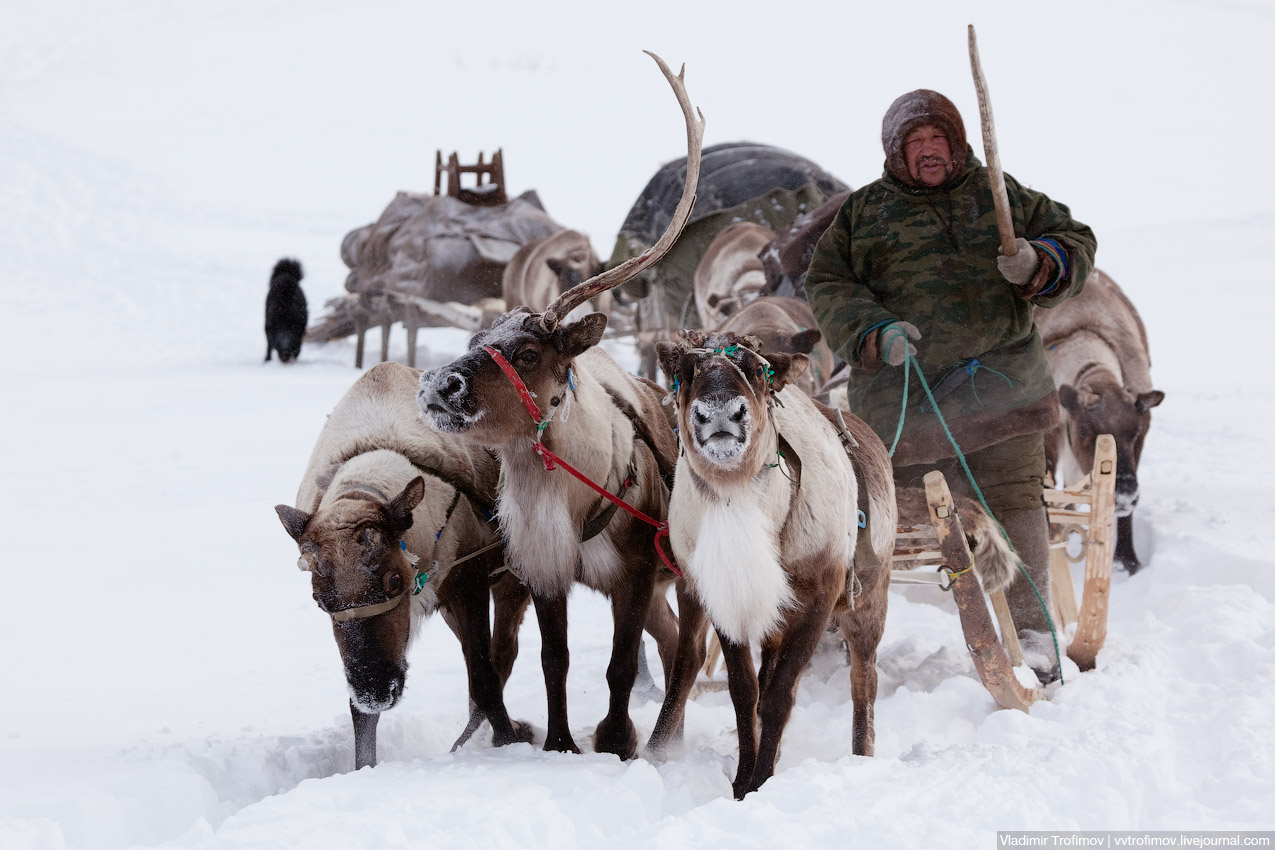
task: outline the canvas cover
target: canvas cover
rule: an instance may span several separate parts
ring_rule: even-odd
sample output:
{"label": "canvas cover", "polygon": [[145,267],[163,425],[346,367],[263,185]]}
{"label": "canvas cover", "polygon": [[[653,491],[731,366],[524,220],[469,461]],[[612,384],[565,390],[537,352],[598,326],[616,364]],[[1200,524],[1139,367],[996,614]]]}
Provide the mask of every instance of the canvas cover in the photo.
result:
{"label": "canvas cover", "polygon": [[436,300],[471,304],[482,298],[501,296],[501,272],[520,246],[564,229],[547,215],[534,191],[529,191],[502,205],[478,207],[448,196],[399,192],[375,222],[348,233],[342,241],[341,256],[350,270],[345,288],[352,293],[390,291],[411,294]]}

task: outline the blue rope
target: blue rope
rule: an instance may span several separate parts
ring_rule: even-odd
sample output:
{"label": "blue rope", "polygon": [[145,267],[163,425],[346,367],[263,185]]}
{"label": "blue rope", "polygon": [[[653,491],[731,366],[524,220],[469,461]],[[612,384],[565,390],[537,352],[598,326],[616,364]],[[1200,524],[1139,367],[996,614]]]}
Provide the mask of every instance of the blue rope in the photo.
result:
{"label": "blue rope", "polygon": [[[1059,667],[1059,684],[1065,684],[1062,674],[1061,655],[1055,625],[1039,589],[1027,570],[1008,535],[987,504],[962,451],[940,411],[929,385],[914,354],[905,353],[903,401],[900,418],[894,441],[888,453],[892,458],[902,431],[907,410],[909,389],[908,382],[909,366],[914,368],[931,406],[956,454],[957,458],[981,505],[995,524],[1017,559],[1020,572],[1029,582],[1048,623]],[[903,331],[895,326],[887,326],[882,333],[881,351],[887,350],[888,346],[884,339],[884,333],[891,332],[895,335],[904,335]]]}

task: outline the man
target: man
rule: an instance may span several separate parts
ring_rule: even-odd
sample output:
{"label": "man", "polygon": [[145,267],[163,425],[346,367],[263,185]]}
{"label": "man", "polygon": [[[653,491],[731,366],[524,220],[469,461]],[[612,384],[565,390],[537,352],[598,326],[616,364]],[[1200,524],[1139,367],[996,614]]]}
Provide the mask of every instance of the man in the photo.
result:
{"label": "man", "polygon": [[[946,96],[921,89],[897,98],[885,115],[881,136],[886,156],[884,177],[852,193],[817,245],[804,287],[827,343],[853,366],[848,390],[850,405],[894,450],[895,477],[900,486],[921,486],[924,473],[938,467],[954,491],[973,493],[952,444],[913,372],[904,407],[905,375],[912,355],[934,391],[938,406],[989,507],[1005,529],[1045,604],[1050,605],[1048,526],[1042,495],[1045,466],[1043,434],[1058,423],[1058,399],[1032,316],[1033,305],[1050,306],[1078,293],[1092,268],[1096,243],[1092,230],[1071,218],[1068,208],[1004,175],[1018,251],[1012,256],[1002,256],[989,175],[970,150],[960,114]],[[1044,682],[1057,678],[1057,660],[1044,611],[1030,583],[1020,576],[1006,594],[1030,664]]]}

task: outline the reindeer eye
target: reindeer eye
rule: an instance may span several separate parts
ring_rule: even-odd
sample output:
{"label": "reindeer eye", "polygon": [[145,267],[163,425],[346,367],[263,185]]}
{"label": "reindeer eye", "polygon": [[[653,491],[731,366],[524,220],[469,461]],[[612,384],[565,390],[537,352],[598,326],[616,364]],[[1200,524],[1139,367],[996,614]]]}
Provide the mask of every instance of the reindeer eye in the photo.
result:
{"label": "reindeer eye", "polygon": [[383,583],[384,588],[387,594],[394,595],[402,588],[402,578],[398,572],[391,572],[385,575]]}
{"label": "reindeer eye", "polygon": [[519,352],[516,358],[519,362],[529,366],[535,364],[539,358],[539,353],[537,349],[533,347],[529,347]]}

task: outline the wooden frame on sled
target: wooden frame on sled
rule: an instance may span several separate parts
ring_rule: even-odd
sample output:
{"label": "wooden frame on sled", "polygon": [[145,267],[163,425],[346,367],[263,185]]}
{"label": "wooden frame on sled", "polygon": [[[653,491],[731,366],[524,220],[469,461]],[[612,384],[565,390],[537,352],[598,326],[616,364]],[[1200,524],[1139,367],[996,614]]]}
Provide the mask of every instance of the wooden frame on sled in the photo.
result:
{"label": "wooden frame on sled", "polygon": [[[1097,653],[1105,642],[1114,542],[1115,477],[1116,463],[1114,438],[1102,434],[1097,441],[1091,473],[1072,487],[1044,490],[1051,537],[1051,576],[1054,600],[1053,620],[1059,632],[1077,622],[1076,632],[1066,653],[1082,671],[1094,668]],[[990,594],[1000,634],[994,628],[976,575],[964,570],[973,560],[943,475],[935,470],[924,477],[931,522],[929,526],[900,527],[893,561],[911,561],[918,567],[934,565],[939,571],[934,581],[950,589],[956,602],[966,643],[983,684],[1001,707],[1024,710],[1046,695],[1042,688],[1022,686],[1012,670],[1023,663],[1021,648],[1003,591]],[[1085,566],[1083,597],[1078,609],[1070,565],[1083,559]],[[891,579],[906,584],[926,574],[894,570]],[[1081,539],[1080,556],[1071,558],[1071,540],[1075,535]]]}

